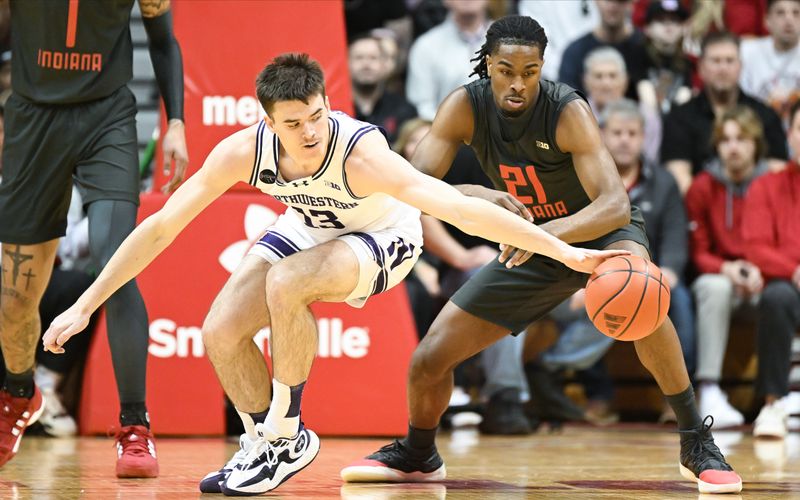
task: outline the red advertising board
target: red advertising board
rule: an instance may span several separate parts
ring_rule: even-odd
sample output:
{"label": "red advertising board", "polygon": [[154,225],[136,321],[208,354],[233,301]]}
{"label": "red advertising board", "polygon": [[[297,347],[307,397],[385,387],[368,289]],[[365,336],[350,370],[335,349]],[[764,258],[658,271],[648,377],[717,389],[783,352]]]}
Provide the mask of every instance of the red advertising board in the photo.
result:
{"label": "red advertising board", "polygon": [[[211,149],[223,138],[256,122],[263,114],[255,95],[255,78],[267,63],[277,55],[287,52],[305,52],[320,63],[325,73],[328,94],[332,108],[352,112],[352,100],[347,61],[347,51],[342,0],[178,0],[173,3],[175,33],[182,50],[184,67],[186,136],[190,161],[187,177],[199,169]],[[166,182],[161,168],[155,168],[154,188],[155,192]],[[233,190],[252,190],[249,186],[241,183]]]}
{"label": "red advertising board", "polygon": [[[137,279],[148,309],[150,342],[147,375],[147,401],[155,433],[180,435],[221,434],[224,430],[223,393],[204,351],[200,327],[212,301],[248,247],[284,208],[263,194],[238,193],[223,196],[202,213]],[[342,304],[316,304],[312,308],[318,321],[319,335],[318,354],[304,393],[303,419],[310,428],[324,435],[403,435],[407,424],[406,395],[406,374],[411,353],[416,345],[416,335],[405,291],[402,285],[369,300],[362,310]],[[117,422],[118,400],[104,324],[102,320],[87,360],[80,414],[80,427],[83,434],[104,433]],[[142,196],[140,220],[158,210],[167,199],[162,194]],[[256,343],[266,352],[268,330],[256,334]]]}

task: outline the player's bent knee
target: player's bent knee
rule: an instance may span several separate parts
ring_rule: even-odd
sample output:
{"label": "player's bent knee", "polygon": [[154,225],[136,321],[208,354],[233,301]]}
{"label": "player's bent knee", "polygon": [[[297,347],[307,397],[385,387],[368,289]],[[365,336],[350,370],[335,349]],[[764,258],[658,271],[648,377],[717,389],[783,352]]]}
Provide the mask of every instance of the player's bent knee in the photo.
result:
{"label": "player's bent knee", "polygon": [[450,369],[448,363],[440,358],[434,346],[428,345],[423,342],[418,347],[412,356],[409,372],[409,376],[412,380],[423,381],[429,381],[438,380],[447,374]]}
{"label": "player's bent knee", "polygon": [[17,324],[28,321],[33,317],[38,315],[39,304],[41,299],[41,295],[35,296],[28,294],[24,294],[13,288],[8,287],[3,289],[2,297],[0,300],[0,315],[4,320],[5,324]]}
{"label": "player's bent knee", "polygon": [[283,307],[301,302],[306,303],[312,302],[314,300],[307,297],[303,288],[301,281],[294,270],[280,262],[271,267],[266,276],[266,297],[268,308],[272,311],[280,311]]}
{"label": "player's bent knee", "polygon": [[201,332],[203,343],[207,351],[211,353],[218,352],[223,352],[227,350],[236,350],[239,340],[236,336],[235,328],[225,327],[217,321],[212,319],[207,318],[203,325]]}

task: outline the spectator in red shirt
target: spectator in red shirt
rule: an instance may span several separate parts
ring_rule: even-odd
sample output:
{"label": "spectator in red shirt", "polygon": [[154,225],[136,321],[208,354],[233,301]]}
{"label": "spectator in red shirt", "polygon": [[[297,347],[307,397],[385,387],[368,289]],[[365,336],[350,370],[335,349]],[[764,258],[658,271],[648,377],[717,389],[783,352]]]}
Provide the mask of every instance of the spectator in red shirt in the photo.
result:
{"label": "spectator in red shirt", "polygon": [[760,300],[758,330],[758,394],[765,396],[765,404],[755,422],[753,434],[757,437],[782,437],[786,435],[788,418],[785,397],[788,393],[792,337],[800,326],[800,166],[800,103],[795,103],[790,113],[789,141],[794,155],[784,171],[768,174],[754,182],[746,197],[743,230],[747,258],[761,269],[767,281]]}
{"label": "spectator in red shirt", "polygon": [[766,162],[761,160],[766,149],[762,126],[756,114],[748,107],[738,106],[724,113],[714,127],[712,141],[718,156],[695,179],[686,196],[687,213],[690,223],[690,243],[693,262],[700,275],[692,287],[697,305],[696,334],[698,343],[696,379],[699,383],[699,406],[701,413],[713,415],[718,428],[741,425],[744,421],[743,415],[730,405],[719,386],[723,360],[726,349],[731,316],[735,308],[749,304],[754,305],[763,286],[761,271],[756,265],[746,259],[742,235],[742,223],[745,193],[753,180],[767,170]]}

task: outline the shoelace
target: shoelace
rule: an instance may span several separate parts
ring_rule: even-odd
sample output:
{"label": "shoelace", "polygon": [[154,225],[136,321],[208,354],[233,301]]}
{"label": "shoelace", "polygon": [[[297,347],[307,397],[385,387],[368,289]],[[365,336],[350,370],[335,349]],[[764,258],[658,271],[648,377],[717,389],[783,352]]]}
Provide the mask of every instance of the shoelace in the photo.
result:
{"label": "shoelace", "polygon": [[267,459],[266,463],[270,468],[278,463],[278,455],[273,445],[265,436],[266,432],[263,424],[259,423],[255,425],[255,430],[258,436],[258,437],[253,443],[252,447],[246,455],[244,461],[246,467],[257,459],[262,453],[266,453]]}
{"label": "shoelace", "polygon": [[[115,436],[116,442],[120,443],[123,449],[123,454],[129,454],[139,456],[150,456],[150,452],[148,446],[148,437],[140,431],[134,428],[126,430],[121,429],[116,432]],[[131,437],[135,435],[135,440]]]}
{"label": "shoelace", "polygon": [[702,471],[706,469],[705,465],[711,461],[718,462],[723,468],[723,470],[732,470],[725,460],[720,450],[714,443],[710,435],[710,429],[712,428],[714,420],[712,415],[707,415],[704,419],[699,429],[683,430],[679,430],[679,434],[694,435],[694,443],[691,452],[692,459],[703,456],[703,460],[697,463],[697,468]]}
{"label": "shoelace", "polygon": [[222,470],[231,470],[235,469],[239,465],[245,463],[248,453],[243,443],[244,439],[243,436],[240,440],[240,448],[225,465]]}

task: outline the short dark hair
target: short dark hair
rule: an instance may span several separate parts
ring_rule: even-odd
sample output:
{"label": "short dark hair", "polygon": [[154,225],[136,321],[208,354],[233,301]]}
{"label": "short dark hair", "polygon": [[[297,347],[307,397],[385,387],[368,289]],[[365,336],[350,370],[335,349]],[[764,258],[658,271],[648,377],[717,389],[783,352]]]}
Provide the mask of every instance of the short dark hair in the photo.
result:
{"label": "short dark hair", "polygon": [[276,102],[298,100],[307,104],[312,96],[319,94],[325,97],[325,88],[324,75],[320,65],[307,54],[303,53],[287,53],[275,57],[259,74],[256,80],[256,90],[257,98],[268,115]]}
{"label": "short dark hair", "polygon": [[705,57],[707,49],[709,46],[721,43],[733,43],[739,50],[740,40],[738,36],[728,31],[720,31],[718,32],[713,32],[706,35],[701,42],[701,53],[700,58]]}
{"label": "short dark hair", "polygon": [[476,53],[476,57],[470,60],[477,63],[472,72],[469,76],[477,75],[481,78],[488,78],[488,69],[485,57],[495,52],[500,45],[518,45],[535,46],[539,48],[541,57],[543,57],[548,41],[543,27],[535,20],[528,16],[510,15],[501,18],[491,24],[486,34],[486,41]]}

